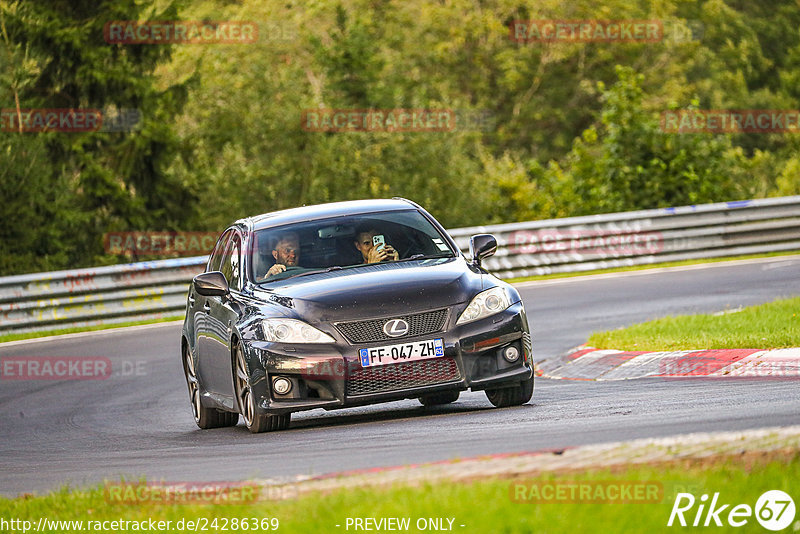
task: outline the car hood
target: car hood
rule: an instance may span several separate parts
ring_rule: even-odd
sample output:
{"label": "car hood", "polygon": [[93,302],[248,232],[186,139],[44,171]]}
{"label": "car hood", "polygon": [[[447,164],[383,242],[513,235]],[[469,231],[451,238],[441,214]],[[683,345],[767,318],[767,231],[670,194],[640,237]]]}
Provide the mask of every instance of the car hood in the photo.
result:
{"label": "car hood", "polygon": [[[394,263],[377,264],[279,281],[259,288],[254,292],[254,296],[268,303],[264,313],[286,315],[289,307],[301,318],[310,322],[329,322],[404,314],[419,310],[433,309],[466,302],[480,290],[483,282],[480,274],[472,271],[464,259],[459,257]],[[284,309],[276,311],[275,306]]]}

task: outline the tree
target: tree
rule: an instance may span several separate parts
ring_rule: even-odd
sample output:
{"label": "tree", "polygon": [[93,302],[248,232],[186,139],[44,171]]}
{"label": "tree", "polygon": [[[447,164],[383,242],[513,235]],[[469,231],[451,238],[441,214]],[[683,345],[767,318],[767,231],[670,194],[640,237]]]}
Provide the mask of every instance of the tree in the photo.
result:
{"label": "tree", "polygon": [[741,163],[742,155],[731,149],[729,138],[719,135],[666,133],[661,130],[658,116],[642,109],[643,93],[641,87],[643,76],[634,72],[632,68],[619,66],[617,70],[618,82],[608,89],[601,85],[603,107],[599,125],[588,128],[574,143],[572,150],[566,159],[576,197],[583,200],[577,214],[601,213],[712,202],[741,198],[745,190],[731,178],[733,169]]}
{"label": "tree", "polygon": [[[114,110],[135,110],[142,119],[132,131],[58,132],[18,132],[19,139],[4,138],[6,152],[21,146],[14,154],[13,170],[8,170],[4,192],[17,211],[27,211],[24,217],[40,233],[32,250],[30,241],[3,241],[4,254],[32,256],[29,262],[11,267],[5,273],[31,271],[54,266],[75,267],[115,260],[104,256],[102,234],[111,230],[172,229],[185,220],[193,205],[190,186],[170,179],[165,172],[178,146],[171,119],[180,111],[186,97],[186,84],[159,89],[155,69],[170,59],[170,46],[106,44],[102,35],[105,22],[115,20],[138,20],[151,15],[163,20],[178,18],[174,4],[155,14],[152,5],[131,0],[100,3],[84,0],[72,0],[67,10],[62,0],[39,0],[35,2],[0,2],[4,54],[13,74],[3,79],[4,102],[13,101],[12,107],[26,109],[57,108]],[[26,193],[14,192],[12,180],[27,184]],[[32,209],[24,210],[19,194],[25,194]],[[13,219],[3,218],[3,224],[14,225]],[[1,233],[10,234],[15,230],[5,227]]]}

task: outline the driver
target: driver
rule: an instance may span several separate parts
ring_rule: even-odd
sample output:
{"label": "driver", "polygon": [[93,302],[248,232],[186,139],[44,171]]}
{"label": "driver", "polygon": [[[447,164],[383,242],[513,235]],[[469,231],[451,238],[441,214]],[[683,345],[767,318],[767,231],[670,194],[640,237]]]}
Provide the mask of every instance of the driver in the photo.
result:
{"label": "driver", "polygon": [[274,276],[284,271],[289,267],[298,267],[300,249],[299,244],[299,235],[293,232],[288,232],[279,236],[278,240],[273,248],[272,253],[276,263],[267,271],[266,277]]}
{"label": "driver", "polygon": [[392,246],[387,243],[379,250],[373,243],[373,237],[380,233],[374,228],[364,228],[357,231],[356,236],[355,247],[361,252],[364,263],[375,263],[383,261],[399,259],[399,254]]}

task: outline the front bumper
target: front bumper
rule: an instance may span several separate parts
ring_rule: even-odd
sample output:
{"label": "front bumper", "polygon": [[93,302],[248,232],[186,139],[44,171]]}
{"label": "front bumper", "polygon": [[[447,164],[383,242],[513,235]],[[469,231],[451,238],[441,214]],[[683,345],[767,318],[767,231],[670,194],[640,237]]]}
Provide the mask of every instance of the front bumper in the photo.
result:
{"label": "front bumper", "polygon": [[[245,347],[251,358],[251,386],[258,402],[258,409],[264,413],[279,414],[320,408],[335,409],[417,397],[432,393],[450,390],[485,390],[519,382],[532,378],[533,360],[529,329],[523,305],[518,302],[502,312],[468,324],[455,326],[455,317],[449,317],[444,332],[396,340],[406,342],[443,338],[444,356],[440,358],[362,369],[358,349],[391,344],[384,341],[380,343],[350,344],[343,340],[335,345],[288,345],[252,340]],[[282,396],[273,391],[272,382],[277,377],[285,377],[292,382],[291,390]],[[502,357],[502,351],[510,345],[516,346],[522,356],[511,364]]]}

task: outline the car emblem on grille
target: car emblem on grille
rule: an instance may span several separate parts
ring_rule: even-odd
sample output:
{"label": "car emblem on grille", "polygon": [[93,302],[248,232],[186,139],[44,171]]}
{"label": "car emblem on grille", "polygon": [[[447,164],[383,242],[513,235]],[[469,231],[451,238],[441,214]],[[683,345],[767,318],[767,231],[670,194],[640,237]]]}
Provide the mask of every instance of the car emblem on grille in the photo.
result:
{"label": "car emblem on grille", "polygon": [[394,337],[399,337],[407,334],[409,329],[409,325],[405,320],[401,319],[391,319],[385,323],[383,327],[383,331],[387,336]]}

